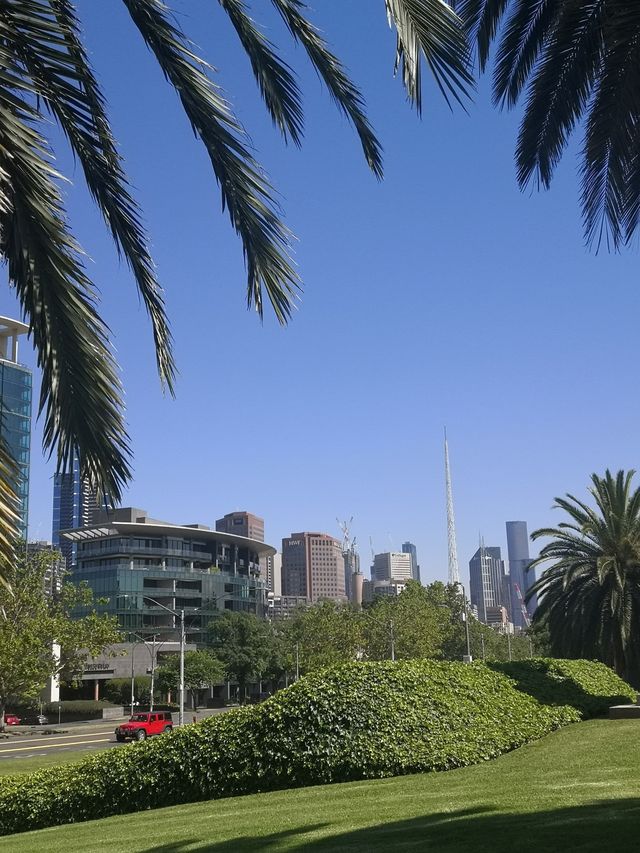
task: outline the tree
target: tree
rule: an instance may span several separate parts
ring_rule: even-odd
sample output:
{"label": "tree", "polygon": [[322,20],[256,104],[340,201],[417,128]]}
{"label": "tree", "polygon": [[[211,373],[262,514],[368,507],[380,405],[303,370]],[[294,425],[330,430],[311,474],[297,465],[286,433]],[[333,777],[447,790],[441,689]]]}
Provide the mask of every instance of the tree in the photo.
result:
{"label": "tree", "polygon": [[246,699],[246,689],[249,681],[260,679],[266,671],[269,660],[271,630],[268,623],[254,614],[234,611],[226,611],[211,621],[208,628],[208,642],[214,653],[223,663],[227,679],[234,680],[238,683],[241,702]]}
{"label": "tree", "polygon": [[[25,557],[24,546],[8,577],[12,590],[0,586],[0,729],[4,724],[4,715],[7,702],[12,698],[34,699],[43,688],[50,677],[64,673],[66,678],[72,678],[81,672],[85,660],[102,652],[105,647],[120,640],[116,618],[90,611],[81,618],[69,618],[76,607],[91,608],[93,593],[86,587],[63,583],[59,593],[45,594],[45,577],[56,565],[60,559],[59,552],[38,552]],[[60,644],[60,659],[54,653],[54,644]]]}
{"label": "tree", "polygon": [[440,657],[444,634],[445,623],[449,621],[449,614],[437,603],[433,601],[427,590],[418,581],[409,581],[400,595],[396,597],[379,596],[363,613],[364,654],[370,659],[389,659],[393,651],[394,659],[432,657]]}
{"label": "tree", "polygon": [[283,628],[288,641],[289,654],[293,656],[296,652],[299,671],[303,673],[335,664],[353,660],[362,655],[362,619],[361,614],[348,605],[325,600],[311,606],[299,608],[285,621]]}
{"label": "tree", "polygon": [[[224,667],[221,661],[213,654],[205,650],[193,650],[185,652],[184,665],[184,679],[185,689],[191,692],[193,710],[197,710],[198,691],[222,680],[224,676]],[[161,690],[166,693],[179,691],[180,677],[180,659],[178,654],[171,654],[157,670],[158,682]]]}
{"label": "tree", "polygon": [[640,101],[636,95],[640,87],[640,6],[632,0],[549,2],[542,0],[464,0],[456,6],[477,46],[479,69],[486,68],[492,44],[497,43],[493,89],[494,103],[511,109],[524,98],[525,106],[516,149],[517,178],[522,188],[534,182],[546,189],[576,127],[584,129],[581,151],[581,201],[586,240],[597,247],[604,237],[615,249],[631,240],[640,222],[640,165],[637,154],[640,144]]}
{"label": "tree", "polygon": [[593,474],[589,491],[596,504],[592,507],[570,494],[555,500],[555,507],[563,510],[570,518],[556,527],[536,530],[531,538],[551,537],[531,566],[552,562],[530,590],[528,595],[539,594],[540,601],[534,617],[534,626],[543,626],[548,632],[551,649],[556,656],[597,658],[610,666],[625,679],[640,683],[640,503],[640,489],[631,490],[634,471],[619,471],[615,477],[607,470],[603,478]]}
{"label": "tree", "polygon": [[[44,412],[44,447],[57,453],[58,471],[69,471],[77,453],[82,477],[117,501],[131,476],[131,452],[124,420],[122,391],[107,329],[98,312],[95,289],[82,261],[83,255],[68,224],[51,140],[50,117],[59,125],[82,170],[83,176],[118,250],[126,259],[150,318],[160,379],[172,393],[176,371],[162,290],[157,279],[140,215],[107,114],[105,100],[82,40],[75,0],[10,0],[0,5],[2,79],[0,86],[0,253],[28,324],[42,372],[40,411]],[[247,268],[247,304],[262,316],[265,297],[269,300],[280,323],[288,322],[300,285],[289,251],[292,234],[282,222],[271,183],[251,152],[249,138],[210,73],[213,67],[194,53],[193,46],[164,0],[122,0],[132,23],[178,97],[195,135],[205,148],[221,191],[222,205],[241,241]],[[397,32],[397,58],[410,99],[420,108],[420,62],[423,54],[442,91],[459,99],[472,80],[467,65],[466,39],[460,21],[445,0],[385,0],[386,11]],[[218,0],[223,13],[229,17],[249,62],[268,112],[285,141],[302,144],[303,110],[296,77],[252,18],[244,0]],[[379,179],[382,175],[381,147],[367,118],[362,95],[311,21],[304,0],[271,0],[290,35],[303,48],[332,97],[357,132],[368,165]],[[17,520],[15,513],[16,475],[7,445],[0,444],[0,579],[10,571]]]}

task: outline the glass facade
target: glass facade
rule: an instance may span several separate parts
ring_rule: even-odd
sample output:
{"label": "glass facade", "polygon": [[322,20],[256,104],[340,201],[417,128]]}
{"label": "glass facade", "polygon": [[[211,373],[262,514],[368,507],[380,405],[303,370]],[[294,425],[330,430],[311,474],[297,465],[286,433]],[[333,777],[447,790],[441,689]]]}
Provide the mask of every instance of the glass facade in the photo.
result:
{"label": "glass facade", "polygon": [[29,492],[30,448],[32,396],[32,374],[28,368],[0,359],[0,432],[7,443],[18,466],[18,480],[17,487],[19,499],[20,531],[22,538],[27,539]]}
{"label": "glass facade", "polygon": [[102,533],[94,527],[89,538],[75,541],[76,561],[72,576],[74,583],[86,582],[99,601],[97,610],[117,616],[123,631],[157,635],[160,640],[176,640],[180,628],[177,612],[184,609],[188,643],[205,643],[208,623],[223,610],[247,611],[264,616],[266,604],[266,585],[260,577],[259,554],[274,550],[255,541],[239,542],[224,534],[194,530],[194,535],[173,533],[169,527],[162,533],[141,531],[138,524],[135,533],[126,533],[115,523]]}

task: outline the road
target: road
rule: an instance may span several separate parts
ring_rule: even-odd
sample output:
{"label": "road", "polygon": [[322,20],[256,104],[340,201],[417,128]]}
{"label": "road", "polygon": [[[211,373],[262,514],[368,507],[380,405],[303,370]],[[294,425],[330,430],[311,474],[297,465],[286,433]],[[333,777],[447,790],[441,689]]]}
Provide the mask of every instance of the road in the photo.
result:
{"label": "road", "polygon": [[[108,721],[101,720],[82,723],[52,725],[41,728],[35,727],[31,729],[9,729],[9,737],[0,739],[0,762],[9,759],[29,758],[56,753],[73,752],[83,753],[99,749],[104,749],[123,745],[116,741],[114,731],[120,720]],[[209,715],[225,712],[227,708],[202,710],[196,714],[198,721]],[[185,712],[185,722],[193,722],[193,712]],[[46,730],[56,732],[51,734],[45,734]],[[177,713],[173,719],[177,721]]]}

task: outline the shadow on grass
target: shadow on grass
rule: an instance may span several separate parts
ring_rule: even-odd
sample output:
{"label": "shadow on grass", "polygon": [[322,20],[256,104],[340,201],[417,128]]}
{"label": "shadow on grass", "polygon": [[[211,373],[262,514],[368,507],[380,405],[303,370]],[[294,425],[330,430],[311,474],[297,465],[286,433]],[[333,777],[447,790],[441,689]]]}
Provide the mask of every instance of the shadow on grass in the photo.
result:
{"label": "shadow on grass", "polygon": [[440,853],[460,853],[467,850],[476,853],[530,853],[549,853],[559,851],[576,851],[616,853],[636,848],[640,829],[640,798],[597,801],[591,804],[529,813],[497,813],[489,806],[466,810],[437,813],[402,821],[382,824],[314,839],[313,834],[328,828],[329,823],[304,826],[265,836],[242,836],[220,842],[211,842],[196,838],[146,849],[144,853],[249,853],[256,851],[327,853],[331,851],[349,851],[353,853],[371,853],[375,851],[436,851]]}

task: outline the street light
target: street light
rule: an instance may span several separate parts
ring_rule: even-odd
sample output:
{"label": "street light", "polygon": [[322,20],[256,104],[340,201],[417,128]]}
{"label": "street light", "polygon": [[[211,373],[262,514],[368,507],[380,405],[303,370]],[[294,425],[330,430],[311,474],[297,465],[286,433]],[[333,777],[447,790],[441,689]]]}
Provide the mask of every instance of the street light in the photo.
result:
{"label": "street light", "polygon": [[[150,654],[151,660],[151,674],[150,697],[150,712],[153,712],[154,698],[155,669],[156,665],[156,641],[157,635],[153,634],[151,637],[151,642],[146,638],[142,637],[135,632],[131,632],[131,635],[138,638],[139,642],[144,643]],[[132,665],[132,698],[134,685],[133,678],[133,662]],[[152,649],[148,649],[150,645]]]}
{"label": "street light", "polygon": [[180,663],[179,686],[179,724],[181,727],[184,723],[184,669],[185,647],[185,612],[183,608],[177,611],[162,604],[156,600],[148,596],[144,595],[143,600],[148,600],[180,619]]}
{"label": "street light", "polygon": [[466,591],[464,586],[459,580],[456,585],[461,588],[463,599],[464,608],[463,613],[463,619],[465,623],[466,642],[467,654],[463,656],[463,662],[468,663],[472,662],[472,659],[470,643],[469,624]]}

